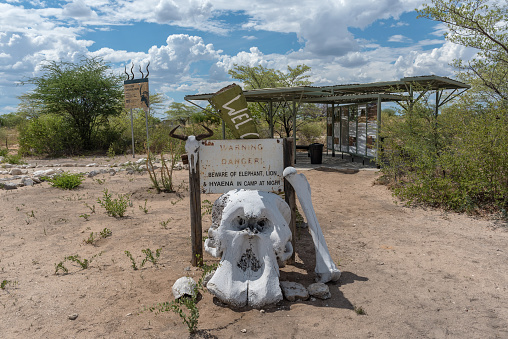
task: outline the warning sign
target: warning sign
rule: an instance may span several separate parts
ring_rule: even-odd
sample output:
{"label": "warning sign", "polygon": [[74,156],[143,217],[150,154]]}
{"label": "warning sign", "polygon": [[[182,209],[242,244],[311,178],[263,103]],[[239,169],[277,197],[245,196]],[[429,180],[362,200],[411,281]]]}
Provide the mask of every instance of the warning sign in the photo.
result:
{"label": "warning sign", "polygon": [[149,107],[149,91],[148,78],[141,78],[143,79],[126,80],[124,83],[125,109],[139,108],[146,109]]}

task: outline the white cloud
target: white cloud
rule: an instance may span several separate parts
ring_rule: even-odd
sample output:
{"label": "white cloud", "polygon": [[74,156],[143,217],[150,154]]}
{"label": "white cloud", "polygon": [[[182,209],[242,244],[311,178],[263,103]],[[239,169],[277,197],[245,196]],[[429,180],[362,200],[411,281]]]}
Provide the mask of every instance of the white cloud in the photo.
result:
{"label": "white cloud", "polygon": [[83,0],[73,0],[75,1],[69,3],[63,7],[63,15],[68,16],[74,18],[90,18],[95,17],[98,15],[88,6],[87,6]]}
{"label": "white cloud", "polygon": [[413,40],[403,35],[393,35],[388,38],[389,43],[390,42],[407,43],[413,42],[411,41]]}

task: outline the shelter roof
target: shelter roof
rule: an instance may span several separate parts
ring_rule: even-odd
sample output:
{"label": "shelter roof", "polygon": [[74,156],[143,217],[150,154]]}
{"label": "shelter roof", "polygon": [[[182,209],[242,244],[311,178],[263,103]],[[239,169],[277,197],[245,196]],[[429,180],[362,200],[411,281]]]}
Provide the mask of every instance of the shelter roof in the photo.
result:
{"label": "shelter roof", "polygon": [[[379,98],[383,101],[394,101],[407,100],[408,96],[403,94],[412,91],[417,92],[421,91],[450,89],[454,90],[471,88],[467,84],[445,77],[431,75],[426,76],[404,77],[397,81],[379,82],[360,84],[352,84],[329,86],[305,86],[255,89],[244,91],[245,98],[249,102],[267,102],[294,101],[320,103],[356,103],[373,101]],[[185,100],[209,100],[215,93],[203,94],[189,95],[185,96]]]}

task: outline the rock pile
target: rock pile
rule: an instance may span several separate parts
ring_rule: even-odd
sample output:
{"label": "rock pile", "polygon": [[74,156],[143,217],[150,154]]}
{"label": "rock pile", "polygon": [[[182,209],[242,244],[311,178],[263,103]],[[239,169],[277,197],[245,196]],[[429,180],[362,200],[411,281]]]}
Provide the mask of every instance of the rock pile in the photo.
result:
{"label": "rock pile", "polygon": [[[9,190],[16,189],[19,187],[32,186],[43,181],[42,177],[52,177],[64,172],[63,168],[82,168],[86,170],[82,171],[74,171],[90,178],[100,174],[108,174],[112,176],[120,172],[124,171],[128,174],[133,174],[137,173],[142,174],[146,173],[147,169],[145,157],[134,162],[129,161],[121,164],[102,165],[95,163],[83,165],[76,163],[48,164],[44,166],[29,164],[20,165],[8,164],[0,164],[0,189]],[[174,170],[188,169],[188,165],[184,165],[180,162],[174,165]],[[154,170],[158,168],[157,165],[152,165]],[[160,160],[155,161],[160,163]]]}

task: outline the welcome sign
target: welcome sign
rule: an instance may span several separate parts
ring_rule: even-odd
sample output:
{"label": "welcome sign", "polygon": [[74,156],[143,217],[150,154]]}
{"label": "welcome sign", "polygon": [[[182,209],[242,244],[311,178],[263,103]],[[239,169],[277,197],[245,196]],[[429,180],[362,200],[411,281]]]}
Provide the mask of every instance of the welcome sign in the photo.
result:
{"label": "welcome sign", "polygon": [[218,91],[210,100],[210,102],[215,109],[219,112],[221,117],[232,132],[236,139],[246,139],[259,138],[259,134],[247,106],[247,102],[240,86],[233,84]]}

